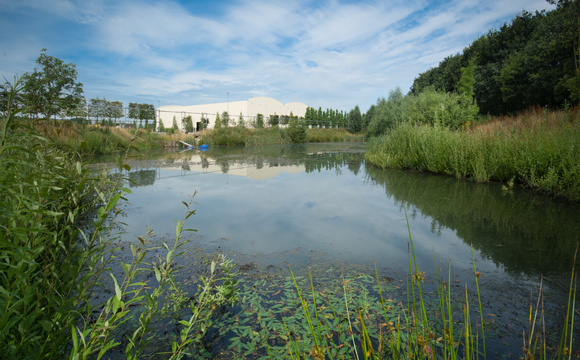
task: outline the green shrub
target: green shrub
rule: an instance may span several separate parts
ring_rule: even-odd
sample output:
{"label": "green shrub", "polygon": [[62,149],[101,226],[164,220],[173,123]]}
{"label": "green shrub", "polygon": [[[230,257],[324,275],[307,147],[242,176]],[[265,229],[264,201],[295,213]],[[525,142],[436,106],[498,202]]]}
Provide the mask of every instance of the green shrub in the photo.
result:
{"label": "green shrub", "polygon": [[290,121],[288,126],[286,130],[286,133],[293,143],[304,143],[306,140],[306,126],[304,121],[294,119]]}

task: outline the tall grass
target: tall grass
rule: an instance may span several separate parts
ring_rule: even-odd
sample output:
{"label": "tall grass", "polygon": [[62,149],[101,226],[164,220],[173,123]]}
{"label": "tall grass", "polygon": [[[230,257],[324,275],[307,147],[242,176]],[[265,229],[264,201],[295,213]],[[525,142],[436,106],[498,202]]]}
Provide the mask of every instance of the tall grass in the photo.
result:
{"label": "tall grass", "polygon": [[[201,137],[200,144],[223,145],[242,145],[251,146],[275,144],[287,144],[292,143],[292,138],[288,133],[288,129],[276,127],[256,129],[249,129],[238,127],[221,127],[204,133]],[[305,142],[333,142],[356,141],[363,141],[365,135],[353,135],[344,129],[307,129]]]}
{"label": "tall grass", "polygon": [[562,196],[574,201],[580,200],[580,113],[575,109],[564,112],[548,112],[541,109],[532,109],[513,118],[498,118],[484,124],[472,126],[467,125],[462,131],[453,131],[441,126],[415,126],[404,124],[392,130],[389,134],[382,137],[371,139],[367,149],[366,160],[380,167],[403,168],[446,174],[461,178],[471,178],[478,182],[497,181],[508,183],[516,183],[557,196]]}
{"label": "tall grass", "polygon": [[359,141],[363,141],[364,137],[364,134],[351,134],[348,130],[344,129],[307,129],[306,133],[307,137],[306,142],[332,142]]}
{"label": "tall grass", "polygon": [[[103,358],[120,347],[121,342],[126,343],[121,352],[128,360],[159,352],[149,347],[156,323],[165,317],[173,318],[180,335],[166,341],[165,358],[178,359],[200,347],[214,313],[223,306],[232,304],[237,298],[231,262],[221,256],[208,262],[209,271],[200,278],[200,287],[192,294],[183,291],[173,276],[178,269],[175,261],[183,244],[184,221],[196,212],[188,207],[185,219],[177,222],[175,242],[172,246],[163,242],[167,255],[151,263],[150,231],[135,244],[129,244],[133,260],[129,263],[112,261],[119,252],[119,238],[115,232],[119,203],[130,190],[119,186],[122,172],[116,177],[89,172],[74,153],[46,136],[51,132],[46,129],[45,134],[37,132],[31,120],[16,117],[21,110],[11,107],[20,87],[17,81],[8,95],[7,115],[0,119],[0,306],[0,357],[10,359],[59,359],[67,357],[71,359]],[[102,294],[111,289],[112,295],[102,302],[94,295],[97,290]],[[131,170],[121,157],[117,165],[119,169]],[[131,332],[127,335],[125,325],[135,324]],[[149,272],[154,274],[156,283],[148,279]],[[119,270],[115,276],[114,265]]]}

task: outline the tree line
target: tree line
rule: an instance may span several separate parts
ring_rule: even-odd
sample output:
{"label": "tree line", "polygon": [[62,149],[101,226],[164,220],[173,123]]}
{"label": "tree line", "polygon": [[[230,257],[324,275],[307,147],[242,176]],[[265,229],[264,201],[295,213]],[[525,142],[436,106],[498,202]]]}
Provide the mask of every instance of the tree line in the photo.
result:
{"label": "tree line", "polygon": [[78,121],[106,125],[117,125],[120,118],[128,118],[133,119],[133,125],[146,128],[155,127],[155,107],[151,104],[129,103],[128,109],[124,108],[122,102],[96,98],[87,102],[83,94],[83,84],[77,81],[78,74],[75,63],[66,63],[60,59],[47,55],[46,50],[42,48],[40,56],[35,60],[37,65],[32,72],[24,74],[12,84],[7,81],[0,85],[0,112],[6,113],[7,99],[13,86],[18,86],[17,98],[12,99],[12,105],[22,109],[22,113],[36,119],[43,118],[47,120],[68,118]]}
{"label": "tree line", "polygon": [[481,114],[499,115],[519,112],[532,106],[539,106],[553,108],[578,104],[580,97],[580,32],[579,28],[580,2],[576,0],[548,0],[557,6],[556,10],[531,12],[524,11],[509,23],[478,38],[461,53],[447,57],[436,66],[421,74],[414,80],[410,93],[416,95],[429,88],[446,92],[461,92],[472,83],[472,95],[476,101]]}

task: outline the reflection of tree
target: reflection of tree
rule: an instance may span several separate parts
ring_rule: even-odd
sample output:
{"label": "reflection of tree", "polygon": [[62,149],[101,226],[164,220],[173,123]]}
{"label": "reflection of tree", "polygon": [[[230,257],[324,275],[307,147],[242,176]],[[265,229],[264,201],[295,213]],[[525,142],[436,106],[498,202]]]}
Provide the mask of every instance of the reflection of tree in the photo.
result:
{"label": "reflection of tree", "polygon": [[152,170],[141,170],[131,171],[127,174],[130,180],[129,185],[131,187],[140,186],[144,186],[153,185],[155,181],[156,177],[156,170],[154,169]]}
{"label": "reflection of tree", "polygon": [[222,172],[222,173],[227,174],[229,170],[230,165],[229,160],[220,160],[215,162],[219,165]]}
{"label": "reflection of tree", "polygon": [[472,244],[483,255],[504,266],[507,271],[514,273],[523,272],[527,274],[547,273],[551,271],[569,271],[572,266],[574,252],[580,240],[579,207],[518,193],[502,193],[496,185],[475,184],[444,176],[377,169],[373,166],[366,166],[366,172],[370,178],[385,188],[387,195],[400,203],[404,202],[412,205],[412,210],[418,210],[423,214],[432,218],[432,232],[438,232],[443,226],[452,229],[468,244]]}
{"label": "reflection of tree", "polygon": [[191,170],[189,162],[185,159],[182,160],[181,169],[184,171],[189,171]]}
{"label": "reflection of tree", "polygon": [[308,155],[307,156],[304,163],[307,173],[315,172],[315,171],[319,172],[323,170],[330,170],[335,169],[340,170],[341,167],[347,166],[349,170],[356,174],[357,174],[364,160],[364,153],[353,153],[335,152],[333,153],[319,153]]}

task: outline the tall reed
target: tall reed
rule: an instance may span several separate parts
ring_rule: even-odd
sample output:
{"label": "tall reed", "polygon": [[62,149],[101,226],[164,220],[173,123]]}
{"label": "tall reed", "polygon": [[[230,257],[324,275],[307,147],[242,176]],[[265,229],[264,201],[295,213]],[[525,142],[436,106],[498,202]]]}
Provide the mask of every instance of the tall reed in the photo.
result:
{"label": "tall reed", "polygon": [[462,178],[470,178],[479,182],[496,181],[519,184],[557,196],[562,196],[574,201],[580,200],[580,113],[575,109],[564,112],[547,112],[540,109],[532,109],[514,118],[499,119],[477,126],[468,126],[460,131],[453,131],[440,126],[413,126],[405,123],[391,131],[388,135],[370,140],[366,155],[366,161],[381,167],[402,168],[440,173]]}

